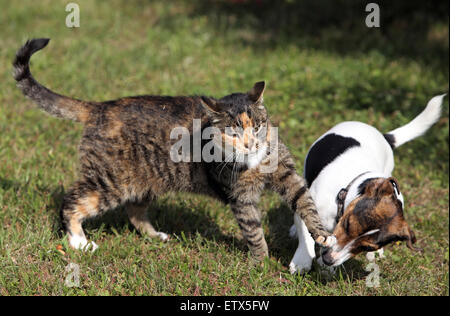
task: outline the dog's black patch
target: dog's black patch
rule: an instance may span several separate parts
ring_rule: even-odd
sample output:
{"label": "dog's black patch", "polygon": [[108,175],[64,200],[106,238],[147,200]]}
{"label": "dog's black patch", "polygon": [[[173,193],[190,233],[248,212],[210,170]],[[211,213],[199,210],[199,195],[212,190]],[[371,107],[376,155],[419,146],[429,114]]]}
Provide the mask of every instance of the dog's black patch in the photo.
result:
{"label": "dog's black patch", "polygon": [[309,187],[319,174],[325,167],[350,148],[360,146],[359,142],[353,138],[349,137],[344,137],[333,133],[325,136],[317,142],[314,145],[309,151],[305,165],[305,177]]}
{"label": "dog's black patch", "polygon": [[364,198],[359,201],[358,201],[353,210],[353,214],[357,215],[358,221],[363,227],[367,227],[371,229],[376,228],[379,223],[377,218],[374,218],[367,213],[369,213],[375,208],[378,202],[379,201],[375,198]]}
{"label": "dog's black patch", "polygon": [[384,137],[392,149],[396,148],[395,147],[395,144],[396,140],[394,135],[392,134],[383,134]]}

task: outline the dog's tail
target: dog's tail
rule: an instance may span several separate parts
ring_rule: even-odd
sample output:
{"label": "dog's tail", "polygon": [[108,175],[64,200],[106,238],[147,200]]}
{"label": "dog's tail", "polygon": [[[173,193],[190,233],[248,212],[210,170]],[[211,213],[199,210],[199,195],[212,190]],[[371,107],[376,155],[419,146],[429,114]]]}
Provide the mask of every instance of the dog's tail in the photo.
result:
{"label": "dog's tail", "polygon": [[410,141],[424,134],[432,125],[438,121],[441,115],[441,107],[443,99],[447,94],[444,94],[433,97],[428,103],[425,109],[415,118],[407,124],[389,132],[383,135],[387,141],[393,149],[398,147],[409,141]]}
{"label": "dog's tail", "polygon": [[17,86],[22,90],[23,94],[32,100],[43,110],[56,117],[69,119],[80,122],[86,122],[90,114],[91,103],[78,100],[63,96],[53,92],[36,81],[31,74],[29,67],[29,60],[32,55],[43,48],[48,44],[49,39],[44,38],[28,40],[18,51],[16,57],[13,63],[14,69],[14,78],[17,82]]}

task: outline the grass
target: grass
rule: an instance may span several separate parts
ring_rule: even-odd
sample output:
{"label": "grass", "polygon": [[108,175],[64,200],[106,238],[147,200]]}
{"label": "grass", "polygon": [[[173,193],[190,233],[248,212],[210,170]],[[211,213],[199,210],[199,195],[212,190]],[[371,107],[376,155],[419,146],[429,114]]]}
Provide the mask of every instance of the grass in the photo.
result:
{"label": "grass", "polygon": [[[182,194],[165,196],[149,213],[158,229],[171,233],[173,239],[164,243],[142,237],[131,227],[121,209],[85,224],[87,235],[101,246],[93,255],[69,250],[60,233],[58,210],[64,190],[76,179],[77,147],[83,127],[74,123],[53,118],[40,111],[20,94],[11,76],[11,64],[15,51],[29,38],[46,36],[52,39],[48,47],[32,58],[32,71],[38,80],[55,91],[85,100],[106,100],[128,95],[151,94],[183,95],[204,94],[219,97],[232,92],[249,90],[255,81],[266,80],[265,102],[273,119],[280,126],[280,136],[296,157],[299,173],[308,148],[316,138],[335,124],[344,120],[358,120],[374,125],[382,131],[388,131],[409,121],[422,110],[429,98],[448,91],[448,17],[432,22],[423,39],[431,39],[406,48],[404,41],[391,41],[388,36],[415,33],[405,25],[396,23],[386,37],[379,30],[362,27],[350,35],[346,24],[320,26],[313,19],[310,26],[317,32],[288,32],[289,25],[274,25],[273,32],[245,7],[237,13],[222,7],[219,0],[206,5],[204,1],[80,1],[81,28],[65,28],[65,1],[23,1],[16,3],[0,0],[2,27],[0,33],[0,211],[0,295],[399,295],[449,295],[449,122],[448,97],[445,102],[443,117],[426,135],[398,149],[394,174],[399,179],[406,202],[406,217],[417,236],[422,253],[412,253],[403,245],[392,245],[386,248],[386,260],[376,261],[380,269],[380,287],[366,287],[366,258],[359,256],[345,264],[334,277],[323,276],[317,269],[304,276],[290,276],[287,267],[297,243],[288,237],[287,231],[292,222],[292,214],[278,197],[268,192],[261,201],[265,232],[271,256],[263,265],[253,265],[229,208],[214,200],[200,196]],[[65,269],[70,262],[80,266],[80,287],[66,287],[64,281],[69,273]],[[362,9],[353,19],[362,24],[366,13]],[[310,15],[317,16],[323,11],[315,10]],[[62,253],[56,248],[62,244]]]}

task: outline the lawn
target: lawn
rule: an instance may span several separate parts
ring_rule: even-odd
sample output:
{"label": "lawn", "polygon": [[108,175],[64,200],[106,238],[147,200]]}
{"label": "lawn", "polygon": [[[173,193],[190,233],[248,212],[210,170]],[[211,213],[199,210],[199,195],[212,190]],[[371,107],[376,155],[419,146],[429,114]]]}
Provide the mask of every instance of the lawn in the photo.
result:
{"label": "lawn", "polygon": [[[350,260],[332,277],[321,274],[317,267],[307,275],[290,275],[287,266],[296,248],[296,241],[289,238],[288,230],[292,222],[292,212],[276,195],[267,192],[261,200],[265,233],[271,256],[261,265],[252,264],[230,209],[219,202],[202,196],[169,193],[148,211],[157,229],[171,234],[171,240],[165,243],[140,236],[132,227],[121,208],[85,224],[87,236],[101,247],[94,253],[80,253],[69,248],[60,231],[59,208],[64,192],[77,177],[77,147],[82,131],[82,125],[49,117],[23,96],[13,81],[11,63],[17,49],[30,37],[51,37],[51,44],[32,58],[31,70],[37,80],[57,92],[81,99],[104,101],[124,96],[144,94],[221,96],[234,92],[249,90],[255,81],[266,80],[265,103],[281,137],[296,158],[299,173],[308,148],[317,137],[337,123],[346,120],[359,120],[373,125],[385,132],[408,122],[420,112],[432,96],[448,92],[449,64],[448,2],[446,16],[435,16],[437,9],[426,7],[424,13],[388,7],[388,1],[381,1],[381,14],[388,12],[379,29],[364,27],[364,5],[357,1],[350,5],[345,1],[296,1],[285,2],[280,10],[268,8],[264,0],[252,5],[238,1],[80,1],[80,28],[66,28],[65,1],[0,1],[0,81],[0,295],[449,295],[449,120],[448,97],[444,102],[443,117],[426,135],[396,150],[394,176],[399,180],[405,199],[407,220],[416,233],[422,253],[413,253],[403,244],[387,246],[385,259],[377,261],[381,281],[378,287],[366,286],[368,260],[362,255]],[[64,281],[71,276],[71,262],[79,267],[79,283],[76,287]],[[327,19],[335,12],[343,12],[341,19]]]}

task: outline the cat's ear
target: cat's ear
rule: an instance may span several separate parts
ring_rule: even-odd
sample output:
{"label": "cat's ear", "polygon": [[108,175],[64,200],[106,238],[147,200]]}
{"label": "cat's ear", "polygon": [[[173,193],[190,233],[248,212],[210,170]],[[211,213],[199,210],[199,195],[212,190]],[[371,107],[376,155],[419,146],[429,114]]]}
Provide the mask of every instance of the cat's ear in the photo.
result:
{"label": "cat's ear", "polygon": [[265,83],[264,81],[260,81],[260,82],[255,83],[253,87],[248,93],[249,98],[254,102],[262,102],[263,98],[263,94],[265,89]]}
{"label": "cat's ear", "polygon": [[222,110],[222,109],[218,101],[214,99],[206,97],[201,97],[201,103],[203,107],[204,108],[209,112],[212,114],[219,114]]}

